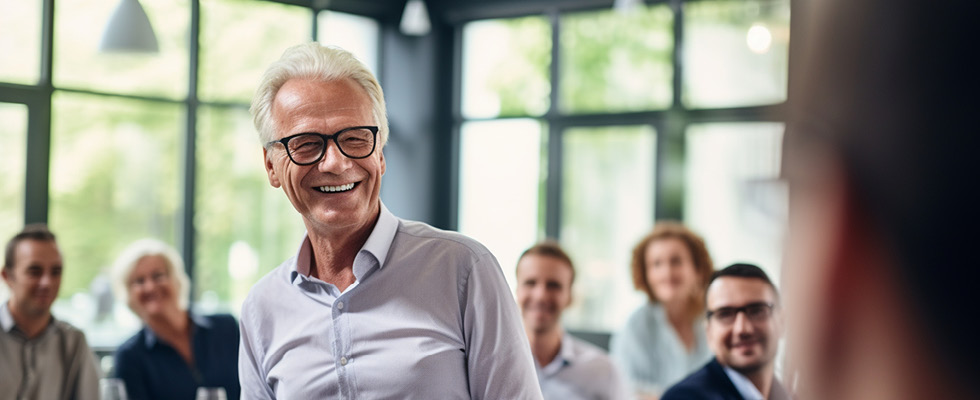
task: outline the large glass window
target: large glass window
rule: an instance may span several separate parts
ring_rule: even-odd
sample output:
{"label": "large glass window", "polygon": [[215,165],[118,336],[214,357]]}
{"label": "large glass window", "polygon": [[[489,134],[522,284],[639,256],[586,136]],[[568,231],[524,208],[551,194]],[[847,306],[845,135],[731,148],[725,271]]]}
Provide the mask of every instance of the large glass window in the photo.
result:
{"label": "large glass window", "polygon": [[576,302],[565,314],[564,321],[569,327],[590,329],[610,329],[623,322],[644,297],[632,289],[629,266],[632,246],[649,230],[653,220],[655,133],[650,126],[618,126],[593,128],[572,128],[563,133],[562,221],[561,242],[578,266],[574,298]]}
{"label": "large glass window", "polygon": [[671,51],[673,47],[672,13],[667,5],[641,6],[627,14],[608,9],[599,11],[568,14],[561,19],[560,107],[562,111],[572,113],[619,112],[669,108],[672,95],[671,83],[672,75]]}
{"label": "large glass window", "polygon": [[249,102],[262,75],[268,65],[279,59],[285,49],[294,45],[310,41],[312,29],[312,19],[309,9],[263,1],[203,0],[201,4],[200,73],[199,96],[204,101]]}
{"label": "large glass window", "polygon": [[150,237],[173,243],[179,203],[178,162],[177,148],[184,116],[178,104],[153,102],[57,92],[53,99],[50,193],[50,226],[57,236],[66,263],[59,298],[70,302],[71,311],[59,315],[77,326],[96,333],[90,340],[96,344],[115,344],[124,338],[114,326],[101,324],[112,320],[112,308],[103,308],[101,301],[108,293],[104,280],[110,266],[120,251],[136,239]]}
{"label": "large glass window", "polygon": [[547,18],[534,16],[514,19],[477,21],[466,25],[463,29],[463,41],[462,114],[472,118],[506,116],[540,116],[548,110],[550,103],[549,67],[551,62],[551,28]]}
{"label": "large glass window", "polygon": [[545,160],[542,154],[545,127],[539,121],[530,119],[515,119],[483,122],[473,122],[463,125],[461,133],[461,151],[467,156],[461,160],[460,172],[459,231],[479,240],[497,257],[512,288],[516,287],[513,270],[521,253],[533,244],[540,233],[539,212],[542,208]]}
{"label": "large glass window", "polygon": [[778,282],[781,263],[782,243],[788,202],[783,184],[778,180],[783,123],[717,123],[691,125],[687,131],[687,191],[685,221],[705,238],[707,244],[718,269],[738,261],[754,263],[765,269],[772,279]]}
{"label": "large glass window", "polygon": [[684,54],[684,100],[687,105],[698,108],[743,106],[778,103],[786,100],[788,60],[789,16],[789,0],[754,0],[744,1],[710,0],[687,3],[685,7],[685,39],[687,43]]}
{"label": "large glass window", "polygon": [[[687,1],[642,4],[628,10],[555,4],[544,6],[538,16],[478,19],[461,25],[460,114],[455,126],[459,129],[459,229],[487,242],[498,240],[473,228],[475,220],[492,226],[501,202],[516,210],[538,210],[534,215],[517,212],[506,215],[524,220],[507,222],[509,246],[490,246],[510,276],[511,259],[533,239],[557,238],[579,267],[574,304],[565,312],[564,324],[572,329],[616,331],[645,296],[632,288],[629,267],[632,246],[659,220],[683,220],[705,236],[720,266],[737,259],[758,263],[778,277],[779,209],[785,207],[777,177],[779,122],[760,122],[777,114],[786,98],[789,9],[787,0]],[[499,159],[505,154],[509,165],[541,165],[546,174],[530,169],[525,173],[540,177],[538,197],[486,195],[470,186],[477,160]],[[505,153],[491,143],[476,145],[473,125],[495,125],[502,117],[531,117],[550,130],[538,156]],[[525,182],[488,166],[484,173],[503,180]],[[511,141],[510,134],[497,133],[498,140]],[[478,203],[479,196],[489,196],[486,203]]]}
{"label": "large glass window", "polygon": [[221,311],[237,313],[249,289],[259,278],[296,252],[305,229],[301,219],[283,192],[271,186],[264,168],[262,148],[247,110],[243,108],[202,107],[199,114],[197,144],[197,178],[195,226],[197,234],[194,279],[207,284],[198,284],[194,296],[198,307],[207,312]]}
{"label": "large glass window", "polygon": [[1,1],[0,6],[0,56],[0,82],[8,82],[26,84],[36,84],[40,75],[40,61],[41,13],[42,1]]}
{"label": "large glass window", "polygon": [[176,99],[186,97],[188,86],[188,33],[190,10],[188,0],[140,0],[153,27],[159,46],[159,54],[127,53],[103,53],[98,50],[104,27],[120,0],[94,0],[89,1],[58,1],[55,10],[55,32],[54,83],[57,87],[90,90],[100,92],[155,96]]}

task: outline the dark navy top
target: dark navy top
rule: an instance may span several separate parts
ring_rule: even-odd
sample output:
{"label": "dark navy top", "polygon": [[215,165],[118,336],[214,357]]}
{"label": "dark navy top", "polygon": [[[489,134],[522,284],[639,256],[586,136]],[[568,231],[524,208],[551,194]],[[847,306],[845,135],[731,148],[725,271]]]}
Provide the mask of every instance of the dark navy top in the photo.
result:
{"label": "dark navy top", "polygon": [[130,400],[166,399],[170,400],[195,399],[197,387],[224,387],[228,400],[240,399],[240,389],[237,366],[240,335],[237,321],[230,315],[199,316],[189,312],[192,324],[191,340],[194,364],[189,366],[175,349],[163,342],[146,326],[116,349],[114,374],[125,382],[126,390]]}

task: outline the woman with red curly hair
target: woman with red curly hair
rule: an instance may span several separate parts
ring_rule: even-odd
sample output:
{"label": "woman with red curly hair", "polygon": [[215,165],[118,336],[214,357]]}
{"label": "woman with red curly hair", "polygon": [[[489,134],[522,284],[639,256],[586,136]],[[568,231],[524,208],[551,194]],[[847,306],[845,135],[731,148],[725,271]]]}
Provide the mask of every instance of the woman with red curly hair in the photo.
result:
{"label": "woman with red curly hair", "polygon": [[631,265],[633,282],[636,288],[644,292],[649,300],[631,315],[625,327],[614,335],[610,344],[610,351],[628,377],[640,398],[656,398],[667,388],[710,360],[712,354],[706,342],[704,326],[704,290],[713,271],[713,264],[703,239],[683,225],[676,222],[661,222],[634,247]]}

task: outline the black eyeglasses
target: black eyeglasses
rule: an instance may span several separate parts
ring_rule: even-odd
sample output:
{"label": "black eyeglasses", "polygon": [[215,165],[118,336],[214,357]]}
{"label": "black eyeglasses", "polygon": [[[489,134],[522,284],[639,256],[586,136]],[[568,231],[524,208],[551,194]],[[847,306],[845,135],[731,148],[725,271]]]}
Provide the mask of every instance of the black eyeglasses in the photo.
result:
{"label": "black eyeglasses", "polygon": [[706,313],[709,320],[713,318],[717,322],[724,325],[730,325],[734,323],[739,313],[744,312],[746,317],[751,321],[756,322],[761,322],[767,320],[773,313],[774,304],[765,302],[756,302],[740,307],[724,307],[714,310],[710,310]]}
{"label": "black eyeglasses", "polygon": [[327,135],[313,132],[302,133],[286,137],[281,139],[268,142],[266,147],[279,143],[283,144],[291,160],[298,165],[309,165],[319,162],[325,154],[328,142],[332,139],[342,154],[350,159],[362,159],[371,155],[375,149],[377,132],[380,129],[376,126],[356,126],[343,129],[331,135]]}

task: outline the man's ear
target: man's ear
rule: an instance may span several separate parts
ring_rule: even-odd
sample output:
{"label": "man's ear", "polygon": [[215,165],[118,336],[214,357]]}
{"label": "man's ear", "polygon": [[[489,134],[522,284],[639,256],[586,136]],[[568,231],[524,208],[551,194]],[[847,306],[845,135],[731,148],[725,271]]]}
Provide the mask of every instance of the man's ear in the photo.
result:
{"label": "man's ear", "polygon": [[0,276],[1,274],[4,281],[9,283],[10,279],[10,276],[8,276],[8,268],[0,268]]}
{"label": "man's ear", "polygon": [[281,188],[281,183],[274,169],[272,160],[270,158],[267,148],[263,148],[264,167],[266,169],[270,185],[276,188]]}

